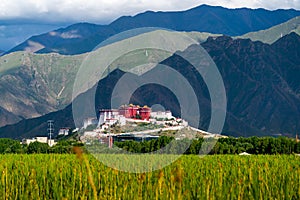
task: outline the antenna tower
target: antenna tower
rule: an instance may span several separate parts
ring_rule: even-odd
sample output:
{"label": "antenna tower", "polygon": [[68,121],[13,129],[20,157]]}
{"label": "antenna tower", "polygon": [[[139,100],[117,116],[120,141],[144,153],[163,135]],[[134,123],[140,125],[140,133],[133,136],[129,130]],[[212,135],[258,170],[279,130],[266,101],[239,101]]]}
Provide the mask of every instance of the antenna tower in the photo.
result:
{"label": "antenna tower", "polygon": [[49,138],[51,140],[52,135],[54,130],[54,121],[53,120],[49,120],[47,121],[48,125],[48,130],[47,128],[48,132]]}

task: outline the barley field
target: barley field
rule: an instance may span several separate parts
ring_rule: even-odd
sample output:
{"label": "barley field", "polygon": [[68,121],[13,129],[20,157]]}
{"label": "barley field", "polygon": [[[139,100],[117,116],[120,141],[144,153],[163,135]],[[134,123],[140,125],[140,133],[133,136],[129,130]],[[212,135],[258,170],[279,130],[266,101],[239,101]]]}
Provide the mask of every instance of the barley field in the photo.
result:
{"label": "barley field", "polygon": [[295,155],[261,156],[243,156],[225,155],[198,157],[200,156],[183,156],[173,164],[162,169],[147,173],[126,173],[107,167],[90,155],[73,155],[37,154],[35,155],[0,155],[0,171],[1,175],[0,186],[0,199],[131,199],[227,199],[295,199],[300,199],[300,157]]}

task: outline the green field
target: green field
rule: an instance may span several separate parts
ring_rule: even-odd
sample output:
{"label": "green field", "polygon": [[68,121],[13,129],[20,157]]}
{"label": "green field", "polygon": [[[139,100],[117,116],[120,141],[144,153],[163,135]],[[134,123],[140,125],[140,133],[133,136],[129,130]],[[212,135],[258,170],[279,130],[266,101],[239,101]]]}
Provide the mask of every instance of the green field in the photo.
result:
{"label": "green field", "polygon": [[[99,162],[93,156],[79,155],[0,155],[0,170],[1,174],[0,187],[0,199],[122,199],[256,199],[300,199],[300,157],[295,155],[285,156],[239,156],[227,155],[198,157],[200,156],[184,156],[170,166],[154,172],[138,174],[121,172],[107,167]],[[117,155],[107,155],[112,157]]]}

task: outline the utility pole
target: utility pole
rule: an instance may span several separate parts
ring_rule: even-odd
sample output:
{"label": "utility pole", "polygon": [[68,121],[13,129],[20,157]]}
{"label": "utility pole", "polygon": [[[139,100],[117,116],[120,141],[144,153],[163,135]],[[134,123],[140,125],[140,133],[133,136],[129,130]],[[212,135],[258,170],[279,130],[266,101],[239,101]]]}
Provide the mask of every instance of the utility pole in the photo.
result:
{"label": "utility pole", "polygon": [[47,121],[48,125],[48,129],[47,130],[49,135],[50,141],[54,130],[54,121],[53,120],[49,120]]}

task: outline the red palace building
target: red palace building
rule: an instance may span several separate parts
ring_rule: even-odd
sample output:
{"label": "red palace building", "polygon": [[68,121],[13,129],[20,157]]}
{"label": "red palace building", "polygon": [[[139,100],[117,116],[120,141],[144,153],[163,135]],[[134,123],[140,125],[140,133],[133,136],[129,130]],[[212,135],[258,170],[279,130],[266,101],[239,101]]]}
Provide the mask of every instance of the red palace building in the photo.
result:
{"label": "red palace building", "polygon": [[150,118],[151,112],[151,108],[150,108],[146,106],[142,107],[130,104],[131,105],[127,106],[124,105],[119,108],[119,114],[125,116],[127,118],[138,119],[140,118],[142,120],[149,120]]}
{"label": "red palace building", "polygon": [[144,106],[144,107],[139,109],[139,114],[142,120],[149,120],[150,118],[151,112],[151,108],[150,108],[146,106]]}

